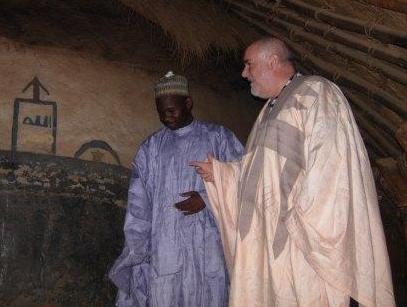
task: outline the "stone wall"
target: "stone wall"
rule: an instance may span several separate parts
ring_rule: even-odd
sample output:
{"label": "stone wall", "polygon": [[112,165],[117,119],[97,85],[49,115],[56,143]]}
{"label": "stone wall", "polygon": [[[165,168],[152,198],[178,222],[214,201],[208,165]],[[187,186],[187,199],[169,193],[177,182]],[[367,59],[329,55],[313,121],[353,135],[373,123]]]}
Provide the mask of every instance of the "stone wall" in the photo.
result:
{"label": "stone wall", "polygon": [[107,278],[107,271],[121,251],[123,240],[122,230],[124,213],[124,205],[126,201],[129,170],[122,167],[74,159],[35,154],[18,154],[16,164],[9,164],[10,152],[0,152],[0,306],[112,306],[117,291]]}

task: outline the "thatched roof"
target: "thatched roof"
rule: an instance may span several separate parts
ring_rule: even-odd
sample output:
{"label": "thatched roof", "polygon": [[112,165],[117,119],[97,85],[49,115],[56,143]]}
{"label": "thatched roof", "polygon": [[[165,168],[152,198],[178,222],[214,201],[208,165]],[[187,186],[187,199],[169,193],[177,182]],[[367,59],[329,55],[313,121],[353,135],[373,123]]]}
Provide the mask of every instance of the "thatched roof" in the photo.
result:
{"label": "thatched roof", "polygon": [[184,0],[157,0],[153,1],[143,0],[119,0],[125,5],[129,7],[150,21],[160,26],[167,35],[172,38],[178,50],[182,56],[194,56],[200,58],[204,57],[210,49],[216,49],[228,52],[238,49],[246,45],[256,37],[255,31],[247,27],[243,22],[227,14],[225,10],[220,6],[212,2],[205,0],[186,1]]}
{"label": "thatched roof", "polygon": [[[24,0],[9,0],[0,5],[10,10],[14,9],[20,12],[27,10],[34,10],[45,19],[42,23],[62,16],[61,22],[77,17],[74,27],[87,27],[90,19],[94,19],[98,15],[102,17],[114,17],[119,23],[127,20],[129,28],[140,22],[140,18],[149,22],[152,28],[161,30],[161,40],[165,37],[172,50],[176,50],[179,57],[185,60],[193,58],[201,59],[217,52],[233,52],[242,48],[259,35],[255,30],[247,27],[244,22],[226,13],[225,9],[214,1],[198,0],[191,1],[181,0],[156,0],[152,1],[146,0],[73,0],[69,1],[53,0],[46,1]],[[94,33],[97,38],[101,38],[97,30],[98,25],[96,23]],[[70,26],[64,30],[70,32]],[[159,36],[156,30],[154,35]]]}

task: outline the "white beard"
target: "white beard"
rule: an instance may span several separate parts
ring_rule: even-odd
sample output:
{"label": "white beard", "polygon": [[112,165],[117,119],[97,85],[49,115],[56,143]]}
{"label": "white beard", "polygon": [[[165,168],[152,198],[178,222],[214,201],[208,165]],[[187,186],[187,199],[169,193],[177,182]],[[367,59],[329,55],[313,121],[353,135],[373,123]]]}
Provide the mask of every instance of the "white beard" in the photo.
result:
{"label": "white beard", "polygon": [[250,84],[251,88],[251,95],[253,95],[253,96],[265,99],[269,98],[270,97],[266,97],[259,92],[256,88],[252,86],[252,83]]}

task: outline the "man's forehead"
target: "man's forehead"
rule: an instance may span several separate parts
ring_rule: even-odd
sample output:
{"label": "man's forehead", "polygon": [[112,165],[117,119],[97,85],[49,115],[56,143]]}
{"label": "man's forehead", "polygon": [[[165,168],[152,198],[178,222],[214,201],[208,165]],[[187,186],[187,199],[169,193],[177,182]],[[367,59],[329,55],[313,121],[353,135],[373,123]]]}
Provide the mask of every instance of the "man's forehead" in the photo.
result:
{"label": "man's forehead", "polygon": [[258,54],[258,50],[257,45],[250,45],[245,51],[243,59],[245,63],[250,62],[257,58]]}
{"label": "man's forehead", "polygon": [[178,95],[163,95],[161,96],[156,98],[156,103],[159,104],[164,104],[162,103],[169,104],[176,104],[183,103],[187,98],[186,96]]}
{"label": "man's forehead", "polygon": [[247,53],[246,51],[243,58],[244,63],[249,63],[253,61],[253,57],[252,55]]}

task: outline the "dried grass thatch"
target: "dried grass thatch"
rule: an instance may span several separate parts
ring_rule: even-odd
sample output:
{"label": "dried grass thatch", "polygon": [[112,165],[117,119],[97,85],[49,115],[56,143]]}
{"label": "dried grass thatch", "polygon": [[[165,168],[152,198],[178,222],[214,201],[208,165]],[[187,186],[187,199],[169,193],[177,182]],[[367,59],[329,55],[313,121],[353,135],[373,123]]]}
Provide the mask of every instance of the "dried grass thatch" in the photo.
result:
{"label": "dried grass thatch", "polygon": [[362,3],[367,4],[381,8],[391,10],[396,12],[403,13],[407,14],[407,1],[403,0],[390,0],[392,1],[386,0],[355,0]]}
{"label": "dried grass thatch", "polygon": [[[407,24],[407,20],[405,15],[407,12],[403,12],[403,6],[405,9],[407,2],[404,0],[394,0],[390,1],[384,0],[349,0],[345,1],[329,0],[309,0],[308,2],[314,4],[319,7],[339,14],[345,16],[356,18],[370,25],[384,25],[393,29],[405,31]],[[389,10],[391,8],[399,8],[399,11]],[[404,1],[404,7],[402,4]]]}
{"label": "dried grass thatch", "polygon": [[237,50],[246,45],[259,35],[254,30],[248,29],[246,25],[238,20],[229,16],[219,5],[203,0],[197,0],[193,1],[185,0],[157,0],[153,1],[145,0],[119,0],[125,5],[131,8],[150,21],[160,26],[167,35],[172,38],[184,61],[194,57],[203,58],[207,55],[209,50],[217,49],[228,52]]}

